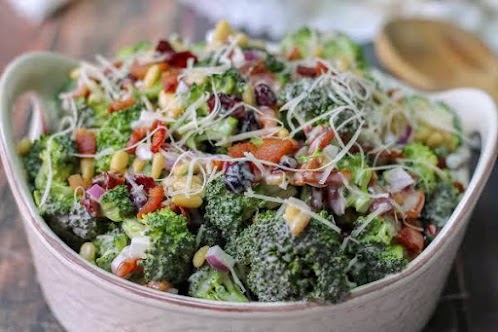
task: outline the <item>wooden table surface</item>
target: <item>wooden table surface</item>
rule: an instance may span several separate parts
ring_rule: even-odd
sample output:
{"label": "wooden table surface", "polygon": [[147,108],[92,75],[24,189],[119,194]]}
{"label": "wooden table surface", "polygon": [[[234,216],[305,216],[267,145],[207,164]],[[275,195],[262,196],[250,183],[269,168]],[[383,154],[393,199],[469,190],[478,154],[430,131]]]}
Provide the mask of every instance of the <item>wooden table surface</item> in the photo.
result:
{"label": "wooden table surface", "polygon": [[[19,17],[4,1],[0,0],[0,74],[8,62],[17,55],[30,50],[50,50],[91,60],[94,54],[110,55],[119,48],[141,40],[156,40],[176,32],[181,36],[195,40],[203,34],[207,24],[205,20],[200,20],[189,10],[172,0],[78,0],[42,24],[35,25]],[[498,243],[495,239],[498,234],[498,224],[494,216],[498,215],[498,205],[496,199],[498,192],[498,172],[494,172],[475,213],[463,247],[437,310],[425,331],[489,331],[498,330]],[[27,242],[16,206],[0,164],[0,331],[64,331],[51,314],[44,300],[37,282]],[[22,128],[23,118],[16,120],[16,126]],[[372,57],[371,47],[366,51]]]}

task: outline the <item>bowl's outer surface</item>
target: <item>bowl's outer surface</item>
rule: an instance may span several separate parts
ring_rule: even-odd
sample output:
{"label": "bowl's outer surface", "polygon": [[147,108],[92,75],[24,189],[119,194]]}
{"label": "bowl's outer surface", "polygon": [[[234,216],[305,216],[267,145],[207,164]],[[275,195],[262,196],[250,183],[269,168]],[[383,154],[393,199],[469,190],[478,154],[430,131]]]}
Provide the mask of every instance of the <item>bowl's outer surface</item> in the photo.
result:
{"label": "bowl's outer surface", "polygon": [[27,91],[36,91],[51,125],[57,116],[53,114],[54,96],[66,82],[69,70],[75,66],[74,60],[48,53],[30,53],[16,60],[7,68],[0,84],[0,152],[7,176],[21,213],[41,287],[52,312],[69,331],[235,331],[412,331],[418,331],[424,326],[435,307],[457,250],[462,240],[470,214],[488,178],[496,156],[498,122],[494,103],[488,96],[478,90],[462,89],[445,92],[436,96],[451,105],[461,115],[466,132],[480,132],[482,148],[480,159],[464,197],[446,226],[431,245],[401,273],[356,289],[349,300],[336,305],[319,305],[304,303],[257,303],[241,304],[215,303],[157,292],[118,278],[100,270],[83,260],[52,233],[37,212],[29,191],[23,179],[20,162],[15,152],[15,145],[11,128],[11,112],[13,104],[19,95]]}

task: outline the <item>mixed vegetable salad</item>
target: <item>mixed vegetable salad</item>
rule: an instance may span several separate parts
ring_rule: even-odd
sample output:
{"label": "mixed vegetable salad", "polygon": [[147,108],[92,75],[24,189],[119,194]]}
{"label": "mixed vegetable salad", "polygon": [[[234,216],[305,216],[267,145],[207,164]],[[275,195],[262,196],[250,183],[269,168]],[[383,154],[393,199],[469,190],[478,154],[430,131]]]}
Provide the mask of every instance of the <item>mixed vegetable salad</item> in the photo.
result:
{"label": "mixed vegetable salad", "polygon": [[53,231],[89,262],[120,277],[162,291],[219,301],[284,301],[305,300],[329,303],[344,300],[352,289],[400,271],[429,244],[445,224],[463,193],[465,184],[454,175],[467,158],[459,118],[446,104],[394,89],[384,89],[363,58],[360,48],[342,33],[322,34],[305,27],[288,35],[277,45],[247,38],[245,34],[233,30],[227,22],[220,22],[204,41],[193,45],[174,38],[153,43],[144,42],[120,51],[113,59],[97,56],[95,63],[83,62],[70,73],[70,83],[59,96],[62,110],[59,129],[33,140],[23,139],[18,146],[37,208]]}

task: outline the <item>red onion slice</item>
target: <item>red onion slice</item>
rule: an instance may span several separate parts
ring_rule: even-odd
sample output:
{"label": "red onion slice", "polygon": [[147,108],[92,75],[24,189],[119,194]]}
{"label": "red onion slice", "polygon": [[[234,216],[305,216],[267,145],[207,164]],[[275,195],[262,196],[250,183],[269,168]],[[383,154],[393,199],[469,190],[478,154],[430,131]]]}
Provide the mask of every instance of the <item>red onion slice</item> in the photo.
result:
{"label": "red onion slice", "polygon": [[397,167],[386,171],[382,174],[385,180],[389,186],[389,192],[394,193],[400,192],[407,187],[415,183],[415,181],[405,170],[400,167]]}
{"label": "red onion slice", "polygon": [[87,194],[91,197],[90,198],[96,201],[98,201],[105,192],[105,191],[100,185],[96,184],[95,183],[92,187],[87,190]]}
{"label": "red onion slice", "polygon": [[225,253],[219,245],[215,245],[217,246],[210,247],[206,255],[206,259],[210,265],[214,268],[219,270],[223,272],[227,272],[231,270],[235,264],[235,260],[229,255]]}

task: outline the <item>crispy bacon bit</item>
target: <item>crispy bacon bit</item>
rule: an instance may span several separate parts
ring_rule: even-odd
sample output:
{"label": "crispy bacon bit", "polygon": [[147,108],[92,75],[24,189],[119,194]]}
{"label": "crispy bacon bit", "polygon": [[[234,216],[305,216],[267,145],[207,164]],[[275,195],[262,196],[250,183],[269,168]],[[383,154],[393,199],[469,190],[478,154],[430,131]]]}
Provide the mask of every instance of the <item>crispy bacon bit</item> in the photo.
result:
{"label": "crispy bacon bit", "polygon": [[126,149],[125,151],[129,153],[135,153],[136,148],[136,144],[142,140],[146,135],[146,133],[147,133],[145,128],[140,128],[133,130],[132,134],[129,139],[126,145]]}
{"label": "crispy bacon bit", "polygon": [[258,159],[267,161],[275,163],[278,163],[283,156],[290,153],[295,152],[297,148],[297,143],[293,140],[289,139],[269,138],[265,138],[260,146],[256,146],[255,144],[251,143],[241,143],[234,145],[228,149],[228,153],[231,157],[238,158],[244,157],[245,152],[251,153]]}
{"label": "crispy bacon bit", "polygon": [[244,157],[244,153],[250,153],[254,154],[256,150],[256,146],[252,143],[238,143],[228,148],[228,155],[231,157],[236,158],[240,158]]}
{"label": "crispy bacon bit", "polygon": [[454,182],[453,183],[453,187],[454,187],[461,193],[463,193],[465,191],[465,187],[464,186],[461,182],[457,181],[456,181]]}
{"label": "crispy bacon bit", "polygon": [[109,113],[113,113],[114,112],[124,110],[132,106],[136,103],[135,99],[131,96],[127,96],[122,99],[120,99],[112,101],[108,108]]}
{"label": "crispy bacon bit", "polygon": [[290,61],[296,60],[301,58],[301,54],[298,48],[296,47],[294,47],[287,55],[287,59]]}
{"label": "crispy bacon bit", "polygon": [[135,60],[132,64],[130,68],[130,74],[134,79],[138,79],[142,80],[145,76],[147,72],[147,71],[151,65],[152,64],[141,64],[137,61]]}
{"label": "crispy bacon bit", "polygon": [[403,227],[400,231],[395,237],[395,241],[404,246],[408,252],[414,256],[420,254],[424,247],[424,239],[422,234],[418,231],[412,228],[408,227]]}
{"label": "crispy bacon bit", "polygon": [[137,258],[128,258],[119,264],[114,274],[119,277],[124,278],[129,278],[133,273],[138,271],[139,267],[138,262],[141,259]]}
{"label": "crispy bacon bit", "polygon": [[94,132],[90,130],[84,128],[80,128],[76,130],[75,137],[76,145],[77,149],[80,154],[95,154],[96,150],[96,136]]}
{"label": "crispy bacon bit", "polygon": [[162,84],[164,91],[170,93],[174,93],[176,90],[178,86],[178,79],[179,71],[174,69],[169,70],[169,71],[164,73],[162,77]]}
{"label": "crispy bacon bit", "polygon": [[137,215],[138,218],[142,218],[144,214],[146,214],[154,211],[161,207],[161,204],[164,198],[164,190],[162,186],[163,185],[157,185],[149,190],[148,195],[148,200],[144,206],[140,209]]}
{"label": "crispy bacon bit", "polygon": [[73,91],[72,96],[75,98],[79,98],[81,97],[86,98],[90,94],[90,90],[86,84],[81,84],[83,85],[80,85]]}
{"label": "crispy bacon bit", "polygon": [[154,129],[151,130],[157,129],[152,138],[151,148],[151,152],[155,153],[159,152],[159,151],[167,136],[167,131],[165,125],[163,123],[157,124],[153,125]]}
{"label": "crispy bacon bit", "polygon": [[298,74],[305,77],[315,77],[319,75],[318,70],[317,72],[316,67],[309,67],[301,65],[298,65],[296,69],[297,74]]}

